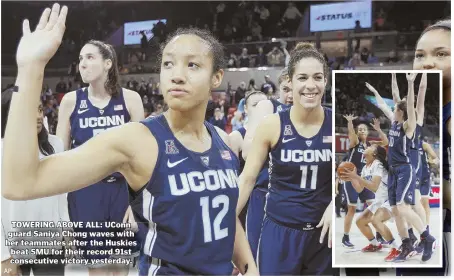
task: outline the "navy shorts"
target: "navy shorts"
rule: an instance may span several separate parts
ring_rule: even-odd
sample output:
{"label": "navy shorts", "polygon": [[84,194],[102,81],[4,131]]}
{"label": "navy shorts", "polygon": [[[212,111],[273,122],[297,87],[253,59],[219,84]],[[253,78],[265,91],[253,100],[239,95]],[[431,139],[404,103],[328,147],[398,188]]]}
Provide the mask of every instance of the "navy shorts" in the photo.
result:
{"label": "navy shorts", "polygon": [[388,198],[391,206],[395,206],[400,204],[404,202],[411,205],[415,205],[415,172],[411,164],[404,164],[400,165],[397,165],[390,167],[390,171],[388,174]]}
{"label": "navy shorts", "polygon": [[332,268],[332,250],[328,247],[326,235],[323,245],[319,243],[321,228],[314,228],[318,224],[312,223],[305,223],[301,229],[297,229],[288,227],[271,220],[269,217],[265,216],[259,243],[258,264],[260,275],[338,275],[338,269]]}
{"label": "navy shorts", "polygon": [[421,182],[420,187],[419,186],[420,192],[422,197],[428,197],[430,196],[431,186],[430,176],[426,178],[422,178]]}
{"label": "navy shorts", "polygon": [[[80,248],[84,250],[108,250],[113,249],[113,254],[93,255],[84,254],[82,258],[89,259],[105,259],[115,255],[115,249],[134,250],[138,250],[137,246],[133,247],[129,246],[110,246],[106,244],[107,239],[115,242],[124,241],[134,241],[134,237],[118,237],[117,233],[125,230],[121,228],[107,228],[103,222],[115,222],[122,223],[126,211],[129,204],[129,196],[127,184],[124,178],[116,178],[114,182],[108,182],[104,180],[98,183],[76,191],[68,193],[68,209],[71,222],[98,222],[103,224],[102,228],[90,228],[85,226],[81,228],[74,228],[74,232],[85,232],[87,237],[76,237],[77,240],[88,242],[86,246]],[[90,232],[107,232],[114,237],[98,237],[90,236]],[[103,246],[97,246],[90,244],[92,240],[101,241]]]}
{"label": "navy shorts", "polygon": [[258,245],[263,221],[265,214],[264,210],[266,199],[266,192],[258,188],[254,188],[251,194],[247,211],[246,222],[246,232],[247,238],[254,258],[256,261],[257,255]]}
{"label": "navy shorts", "polygon": [[360,198],[361,202],[365,202],[372,201],[375,199],[375,193],[370,190],[365,188],[359,193],[355,190],[351,182],[344,182],[343,186],[344,188],[345,195],[347,199],[347,202],[349,206],[356,206],[358,200],[358,196]]}

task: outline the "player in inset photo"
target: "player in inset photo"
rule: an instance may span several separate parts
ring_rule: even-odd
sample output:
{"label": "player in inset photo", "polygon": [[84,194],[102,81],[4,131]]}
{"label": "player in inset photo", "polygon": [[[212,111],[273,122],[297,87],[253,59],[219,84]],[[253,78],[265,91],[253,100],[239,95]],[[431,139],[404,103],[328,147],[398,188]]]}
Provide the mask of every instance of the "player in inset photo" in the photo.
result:
{"label": "player in inset photo", "polygon": [[[430,173],[439,174],[438,161],[440,149],[440,138],[439,125],[440,73],[409,74],[401,73],[347,73],[337,72],[334,81],[336,90],[335,103],[336,112],[335,117],[336,142],[342,140],[347,143],[342,150],[336,148],[336,158],[345,157],[350,164],[340,163],[338,170],[339,179],[345,182],[351,189],[345,189],[345,195],[349,200],[349,192],[355,192],[362,201],[353,201],[358,204],[350,223],[357,225],[346,231],[344,222],[338,217],[335,223],[335,265],[354,267],[369,265],[383,267],[391,265],[386,263],[403,263],[402,266],[421,265],[435,266],[441,264],[440,247],[436,241],[441,240],[440,205],[435,203],[426,211],[424,206],[429,200],[428,196],[439,191],[440,186],[430,181]],[[358,126],[358,136],[368,132],[368,140],[362,148],[362,157],[355,161],[350,148],[356,143],[352,135],[352,127]],[[366,199],[360,197],[365,191],[371,192],[372,201],[368,203]],[[398,90],[408,93],[401,98]],[[418,90],[418,95],[413,94],[416,86]],[[346,235],[350,244],[345,244]],[[347,211],[346,221],[349,215]]]}

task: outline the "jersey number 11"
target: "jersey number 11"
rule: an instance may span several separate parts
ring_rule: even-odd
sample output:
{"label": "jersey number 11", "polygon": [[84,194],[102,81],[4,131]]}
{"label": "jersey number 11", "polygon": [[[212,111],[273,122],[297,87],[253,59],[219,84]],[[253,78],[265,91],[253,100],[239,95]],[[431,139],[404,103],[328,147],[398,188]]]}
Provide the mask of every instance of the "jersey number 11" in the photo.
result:
{"label": "jersey number 11", "polygon": [[[301,184],[300,187],[303,188],[307,189],[309,188],[313,190],[315,190],[316,189],[317,181],[318,166],[316,165],[306,166],[308,165],[304,165],[299,168],[302,170]],[[311,173],[311,177],[310,186],[307,186],[307,182],[308,172],[309,167],[312,174]]]}

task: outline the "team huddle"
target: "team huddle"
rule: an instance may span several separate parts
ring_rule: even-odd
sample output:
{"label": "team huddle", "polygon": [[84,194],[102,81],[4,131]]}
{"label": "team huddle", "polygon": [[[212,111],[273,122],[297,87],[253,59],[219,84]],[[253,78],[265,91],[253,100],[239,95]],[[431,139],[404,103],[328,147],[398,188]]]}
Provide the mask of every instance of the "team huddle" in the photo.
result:
{"label": "team huddle", "polygon": [[[338,168],[339,178],[344,181],[344,189],[349,206],[355,206],[358,198],[367,203],[368,207],[359,216],[356,223],[361,232],[368,240],[369,244],[361,250],[365,252],[376,252],[385,247],[392,248],[383,261],[390,262],[402,262],[417,254],[423,254],[421,259],[424,263],[431,258],[434,247],[435,238],[429,233],[429,220],[430,211],[428,199],[431,191],[430,172],[430,166],[437,168],[439,163],[437,155],[428,143],[422,140],[422,128],[424,121],[424,102],[427,85],[427,73],[422,74],[416,105],[414,101],[414,83],[417,73],[407,74],[408,88],[408,95],[401,101],[396,80],[396,74],[392,74],[392,88],[394,104],[394,111],[389,108],[381,96],[370,84],[366,83],[367,88],[375,95],[379,107],[391,122],[388,135],[384,134],[380,127],[380,123],[376,118],[372,125],[381,137],[380,141],[366,141],[369,133],[366,124],[359,124],[356,134],[353,125],[354,116],[349,115],[344,117],[348,120],[350,147],[347,159],[348,163],[341,163]],[[385,222],[394,220],[403,243],[398,243]],[[349,240],[348,227],[343,236],[342,245],[348,248],[355,247]],[[369,224],[372,224],[376,232],[375,236]],[[419,241],[415,234],[414,229],[420,234]]]}

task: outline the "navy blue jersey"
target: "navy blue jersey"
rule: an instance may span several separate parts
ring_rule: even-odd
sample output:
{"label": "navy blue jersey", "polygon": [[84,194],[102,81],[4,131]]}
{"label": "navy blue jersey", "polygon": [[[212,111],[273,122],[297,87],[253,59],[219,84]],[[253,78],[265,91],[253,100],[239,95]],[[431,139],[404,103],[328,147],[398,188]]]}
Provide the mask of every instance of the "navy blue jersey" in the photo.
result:
{"label": "navy blue jersey", "polygon": [[332,122],[332,111],[324,107],[324,121],[318,133],[310,138],[305,138],[298,133],[290,119],[290,110],[279,112],[281,127],[279,141],[270,153],[270,185],[266,205],[266,215],[276,221],[291,227],[300,227],[304,223],[318,223],[322,217],[325,210],[331,201],[332,185]]}
{"label": "navy blue jersey", "polygon": [[430,167],[428,163],[428,159],[427,154],[422,147],[422,144],[419,150],[419,154],[421,162],[421,179],[430,178]]}
{"label": "navy blue jersey", "polygon": [[[90,101],[88,97],[88,88],[85,88],[76,90],[76,104],[74,110],[70,116],[70,135],[71,139],[70,148],[73,149],[81,145],[93,137],[107,129],[122,125],[130,121],[130,115],[128,111],[124,100],[123,89],[121,89],[118,96],[111,98],[107,106],[102,109],[94,106]],[[118,179],[124,177],[118,172],[107,177],[108,180],[113,177]]]}
{"label": "navy blue jersey", "polygon": [[282,111],[287,110],[291,107],[291,105],[287,105],[280,102],[274,99],[270,99],[270,100],[273,105],[273,113],[278,113]]}
{"label": "navy blue jersey", "polygon": [[369,145],[370,147],[370,142],[366,142],[366,145],[363,144],[365,143],[359,142],[356,146],[350,149],[349,154],[348,161],[353,163],[356,166],[357,170],[357,174],[360,175],[362,170],[366,163],[364,156],[364,152]]}
{"label": "navy blue jersey", "polygon": [[447,122],[450,120],[451,116],[451,102],[449,102],[449,103],[443,106],[443,140],[443,178],[446,180],[451,181],[450,178],[451,170],[450,166],[451,162],[450,149],[451,151],[451,136],[448,131]]}
{"label": "navy blue jersey", "polygon": [[415,130],[414,135],[411,141],[411,149],[418,150],[422,145],[422,126],[421,126],[418,124],[417,123]]}
{"label": "navy blue jersey", "polygon": [[[240,168],[239,171],[241,173],[243,171],[245,163],[245,161],[242,156],[242,150],[240,150],[238,155],[239,157]],[[243,127],[242,127],[237,130],[240,134],[243,140],[244,140],[245,135],[246,133],[246,129]]]}
{"label": "navy blue jersey", "polygon": [[112,97],[107,106],[102,109],[95,107],[90,101],[88,97],[88,92],[87,88],[76,90],[76,104],[74,110],[70,116],[70,122],[71,148],[76,148],[98,134],[110,128],[124,124],[130,121],[130,115],[126,107],[122,90],[120,90],[120,94],[116,97]]}
{"label": "navy blue jersey", "polygon": [[407,137],[403,127],[403,123],[393,122],[389,131],[388,136],[389,140],[388,159],[388,164],[391,166],[399,164],[405,164],[410,163],[410,154],[411,140]]}
{"label": "navy blue jersey", "polygon": [[160,115],[154,118],[147,119],[141,122],[149,129],[156,139],[159,148],[159,152],[155,169],[149,182],[141,191],[137,200],[133,203],[133,209],[148,221],[148,231],[143,246],[143,250],[146,255],[168,262],[194,274],[207,275],[230,275],[233,268],[231,263],[235,238],[236,216],[235,212],[238,199],[238,182],[239,160],[223,141],[217,132],[214,126],[205,121],[205,125],[211,136],[212,141],[210,149],[201,153],[188,150],[174,136],[164,116]]}

